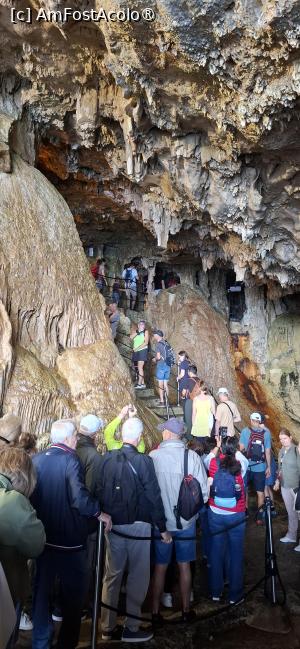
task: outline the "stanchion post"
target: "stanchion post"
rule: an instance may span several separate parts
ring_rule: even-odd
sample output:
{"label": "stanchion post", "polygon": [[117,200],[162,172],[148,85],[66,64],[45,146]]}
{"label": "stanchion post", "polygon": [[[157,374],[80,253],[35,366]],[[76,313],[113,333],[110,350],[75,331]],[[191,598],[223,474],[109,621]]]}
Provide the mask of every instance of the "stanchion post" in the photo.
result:
{"label": "stanchion post", "polygon": [[266,533],[266,546],[265,569],[265,594],[267,597],[267,582],[270,577],[271,581],[271,591],[272,605],[277,603],[276,587],[276,583],[275,579],[277,570],[276,565],[274,554],[274,548],[273,531],[272,524],[271,505],[271,501],[269,497],[265,497],[265,511]]}
{"label": "stanchion post", "polygon": [[98,626],[99,608],[99,599],[101,602],[103,576],[104,556],[104,523],[100,521],[97,535],[96,556],[96,566],[95,585],[94,600],[93,609],[92,630],[92,634],[91,649],[96,649],[97,647]]}

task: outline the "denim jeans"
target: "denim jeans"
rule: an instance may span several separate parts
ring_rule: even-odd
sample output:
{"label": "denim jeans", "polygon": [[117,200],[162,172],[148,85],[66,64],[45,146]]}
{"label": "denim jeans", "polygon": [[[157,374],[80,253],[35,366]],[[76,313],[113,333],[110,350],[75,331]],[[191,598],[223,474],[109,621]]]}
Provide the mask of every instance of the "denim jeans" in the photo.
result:
{"label": "denim jeans", "polygon": [[61,606],[63,620],[58,637],[56,649],[75,649],[78,643],[81,621],[81,614],[86,588],[87,560],[86,550],[72,551],[62,551],[46,549],[37,561],[33,603],[33,618],[32,649],[49,649],[53,632],[53,625],[51,616],[50,603],[55,580],[58,576],[60,582]]}
{"label": "denim jeans", "polygon": [[[209,525],[211,536],[210,559],[210,572],[209,570],[211,597],[220,597],[222,593],[224,585],[224,575],[225,567],[228,566],[229,592],[229,597],[230,601],[238,601],[243,595],[244,546],[245,526],[245,513],[237,513],[228,515],[216,514],[209,508],[208,517]],[[230,529],[233,525],[241,522],[241,524]],[[215,532],[221,532],[215,536]]]}
{"label": "denim jeans", "polygon": [[201,548],[202,556],[208,559],[209,555],[210,542],[210,533],[208,519],[208,508],[204,505],[199,512],[199,517],[201,532]]}

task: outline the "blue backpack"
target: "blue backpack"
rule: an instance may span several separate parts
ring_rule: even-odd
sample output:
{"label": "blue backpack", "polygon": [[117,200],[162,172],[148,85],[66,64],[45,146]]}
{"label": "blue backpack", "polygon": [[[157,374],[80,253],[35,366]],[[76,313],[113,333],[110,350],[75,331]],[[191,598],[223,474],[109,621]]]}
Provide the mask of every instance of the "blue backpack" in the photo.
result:
{"label": "blue backpack", "polygon": [[235,507],[237,502],[241,496],[241,486],[236,481],[235,477],[228,471],[226,469],[220,468],[220,460],[217,460],[219,468],[215,475],[211,488],[210,494],[214,501],[216,506],[225,507],[231,509]]}

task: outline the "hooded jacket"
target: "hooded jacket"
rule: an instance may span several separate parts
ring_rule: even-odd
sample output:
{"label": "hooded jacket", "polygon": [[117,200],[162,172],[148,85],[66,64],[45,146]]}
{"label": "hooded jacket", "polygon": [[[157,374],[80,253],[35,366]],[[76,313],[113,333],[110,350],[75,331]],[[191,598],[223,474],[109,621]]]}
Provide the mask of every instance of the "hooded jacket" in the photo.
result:
{"label": "hooded jacket", "polygon": [[6,476],[0,473],[0,558],[14,602],[22,602],[27,597],[29,588],[29,577],[27,567],[27,559],[38,557],[43,551],[46,539],[44,528],[42,522],[38,519],[35,511],[26,497],[22,494],[13,489],[11,482]]}

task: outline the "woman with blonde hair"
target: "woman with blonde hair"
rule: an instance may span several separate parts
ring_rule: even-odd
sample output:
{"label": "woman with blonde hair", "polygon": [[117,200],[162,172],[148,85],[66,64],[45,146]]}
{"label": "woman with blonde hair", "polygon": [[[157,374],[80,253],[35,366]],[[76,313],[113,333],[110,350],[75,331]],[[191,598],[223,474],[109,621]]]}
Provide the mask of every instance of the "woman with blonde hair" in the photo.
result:
{"label": "woman with blonde hair", "polygon": [[200,381],[197,387],[198,389],[198,395],[193,398],[193,394],[190,395],[193,400],[192,424],[193,423],[191,434],[194,437],[209,437],[214,423],[215,413],[215,405],[213,397],[209,393],[208,387],[204,383],[204,381]]}
{"label": "woman with blonde hair", "polygon": [[[298,490],[300,481],[300,458],[299,449],[293,439],[291,432],[287,428],[282,428],[279,434],[279,439],[282,447],[279,452],[278,459],[278,476],[273,488],[276,492],[281,488],[281,493],[288,515],[288,530],[285,536],[279,540],[284,543],[297,543],[298,529],[298,513],[295,509],[295,502],[296,494],[295,490]],[[300,542],[293,550],[300,552]]]}
{"label": "woman with blonde hair", "polygon": [[27,566],[27,560],[39,556],[43,551],[46,539],[43,524],[37,517],[35,511],[28,500],[35,488],[36,480],[35,471],[30,457],[23,448],[7,446],[1,449],[0,456],[0,561],[3,567],[14,604],[22,604],[28,595],[30,584]]}

